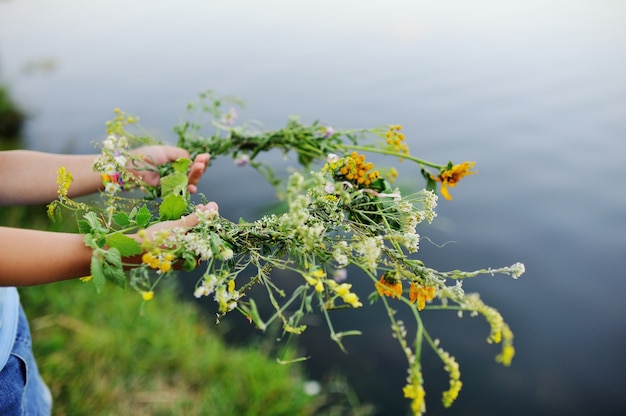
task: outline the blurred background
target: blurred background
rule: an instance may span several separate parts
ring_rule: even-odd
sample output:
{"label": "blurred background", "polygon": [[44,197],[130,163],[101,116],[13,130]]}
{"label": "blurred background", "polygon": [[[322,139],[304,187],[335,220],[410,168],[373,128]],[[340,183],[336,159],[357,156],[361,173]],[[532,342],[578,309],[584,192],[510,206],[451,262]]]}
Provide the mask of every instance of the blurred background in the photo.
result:
{"label": "blurred background", "polygon": [[[467,291],[479,291],[486,303],[497,308],[514,331],[517,354],[510,369],[494,363],[498,348],[485,342],[489,328],[482,320],[438,311],[422,313],[431,332],[459,362],[464,386],[456,403],[447,411],[439,403],[447,382],[441,363],[431,356],[424,356],[428,414],[507,415],[621,415],[626,409],[626,317],[625,294],[626,214],[626,3],[620,0],[332,1],[227,1],[0,0],[0,78],[28,115],[23,135],[24,147],[41,151],[83,153],[94,152],[93,142],[104,137],[104,124],[115,106],[140,117],[142,126],[165,142],[176,143],[172,128],[182,119],[186,104],[206,89],[237,96],[247,103],[240,120],[260,120],[267,129],[282,127],[290,114],[300,115],[304,123],[319,119],[338,128],[369,127],[390,123],[403,125],[412,154],[437,162],[474,160],[479,174],[466,178],[452,191],[453,201],[440,200],[436,222],[419,230],[423,237],[419,257],[438,270],[498,267],[522,261],[528,272],[518,280],[488,276],[465,283]],[[302,350],[313,358],[306,364],[311,378],[322,381],[330,373],[343,374],[361,400],[375,405],[379,415],[405,414],[408,406],[401,393],[407,367],[382,310],[377,304],[367,310],[337,315],[340,327],[361,329],[365,335],[347,341],[345,355],[330,341],[323,325],[310,327],[300,341]],[[201,192],[219,203],[222,215],[233,219],[258,217],[276,195],[254,170],[235,168],[230,160],[215,160],[201,184]],[[254,341],[258,335],[242,324],[242,316],[232,315],[222,322],[232,343]],[[423,185],[417,166],[401,164],[399,183]],[[372,287],[357,288],[365,298]],[[208,312],[206,326],[216,325]]]}

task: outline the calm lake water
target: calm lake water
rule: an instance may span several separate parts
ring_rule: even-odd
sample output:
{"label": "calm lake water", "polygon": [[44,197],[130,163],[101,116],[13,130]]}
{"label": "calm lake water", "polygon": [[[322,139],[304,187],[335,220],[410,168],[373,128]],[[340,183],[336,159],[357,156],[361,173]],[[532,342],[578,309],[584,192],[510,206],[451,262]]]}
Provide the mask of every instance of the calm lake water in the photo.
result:
{"label": "calm lake water", "polygon": [[[484,342],[488,329],[482,320],[435,312],[423,314],[433,333],[459,361],[465,387],[450,411],[440,407],[440,392],[446,388],[441,363],[431,358],[424,361],[429,414],[470,415],[621,415],[626,409],[626,321],[624,260],[626,239],[626,2],[618,0],[334,1],[143,1],[14,0],[0,2],[0,79],[10,85],[17,99],[32,115],[26,130],[25,145],[36,150],[83,153],[93,151],[92,141],[100,139],[114,106],[141,117],[142,125],[164,140],[175,141],[171,129],[180,119],[186,104],[207,88],[238,96],[248,103],[242,119],[260,119],[268,129],[282,127],[288,115],[298,114],[307,122],[319,119],[338,127],[367,127],[387,123],[402,123],[413,153],[435,162],[475,160],[479,174],[465,179],[453,192],[454,201],[440,201],[437,221],[419,232],[444,248],[422,241],[420,257],[440,270],[471,269],[525,262],[527,273],[517,281],[494,276],[468,282],[465,289],[481,291],[484,301],[500,310],[514,331],[517,354],[510,369],[494,364],[497,348]],[[338,315],[339,325],[363,330],[363,337],[349,339],[347,356],[330,342],[322,325],[303,336],[303,348],[313,357],[309,364],[312,377],[322,379],[330,371],[343,371],[361,399],[374,402],[382,415],[405,414],[407,404],[401,393],[407,368],[379,308]],[[254,218],[275,196],[254,171],[234,168],[231,162],[217,160],[202,181],[201,191],[219,203],[223,216]],[[420,175],[415,166],[404,163],[400,174],[407,180]]]}

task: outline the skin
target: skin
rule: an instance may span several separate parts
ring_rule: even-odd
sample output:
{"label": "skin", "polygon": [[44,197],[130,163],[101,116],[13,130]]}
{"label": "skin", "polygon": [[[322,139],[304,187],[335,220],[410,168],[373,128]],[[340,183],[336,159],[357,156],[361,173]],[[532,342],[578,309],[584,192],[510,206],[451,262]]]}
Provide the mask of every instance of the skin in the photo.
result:
{"label": "skin", "polygon": [[[0,227],[0,286],[24,286],[48,283],[82,277],[90,274],[91,249],[84,245],[83,237],[79,234]],[[66,155],[45,153],[26,150],[0,151],[0,201],[0,205],[29,205],[47,203],[57,199],[56,170],[64,165],[74,178],[69,190],[70,198],[93,193],[103,188],[100,173],[92,172],[91,165],[97,155]],[[143,156],[147,164],[158,165],[184,157],[190,157],[186,150],[171,146],[146,146],[133,151]],[[197,185],[209,163],[209,154],[201,154],[196,157],[189,170],[189,192],[193,193],[197,192]],[[178,220],[159,223],[147,229],[148,236],[159,230],[180,227],[188,229],[199,223],[196,214],[191,214]],[[137,171],[146,183],[153,185],[158,183],[158,173],[149,171]],[[200,210],[218,210],[217,204],[211,203],[199,206]],[[137,235],[130,236],[139,240]]]}

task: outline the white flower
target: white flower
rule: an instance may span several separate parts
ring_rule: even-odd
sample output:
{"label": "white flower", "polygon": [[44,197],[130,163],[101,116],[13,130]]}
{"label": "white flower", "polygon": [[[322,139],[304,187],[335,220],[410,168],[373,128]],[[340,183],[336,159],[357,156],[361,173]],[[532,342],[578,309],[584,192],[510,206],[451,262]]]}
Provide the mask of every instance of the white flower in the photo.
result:
{"label": "white flower", "polygon": [[105,165],[103,170],[105,174],[110,175],[112,175],[116,173],[116,166],[113,164],[109,163]]}
{"label": "white flower", "polygon": [[108,182],[105,187],[105,192],[112,194],[117,193],[121,188],[119,184]]}
{"label": "white flower", "polygon": [[227,247],[223,246],[221,246],[219,250],[221,259],[225,261],[230,260],[233,258],[234,254],[233,250]]}
{"label": "white flower", "polygon": [[238,114],[235,108],[230,108],[228,112],[223,114],[220,120],[221,123],[230,126],[234,125],[237,119],[238,115]]}
{"label": "white flower", "polygon": [[117,147],[120,148],[127,148],[128,146],[128,141],[126,137],[124,136],[122,136],[118,138],[117,143]]}
{"label": "white flower", "polygon": [[347,278],[347,270],[342,268],[343,269],[338,269],[334,272],[333,277],[334,280],[338,283],[340,283],[346,280]]}
{"label": "white flower", "polygon": [[333,153],[329,153],[327,156],[327,163],[333,163],[340,159],[338,155]]}
{"label": "white flower", "polygon": [[305,180],[303,176],[303,175],[298,172],[293,172],[289,177],[287,185],[287,192],[290,193],[296,193],[300,190],[301,190],[304,184]]}
{"label": "white flower", "polygon": [[200,298],[203,296],[207,296],[211,293],[206,286],[202,285],[201,285],[197,287],[194,292],[194,297],[199,298]]}
{"label": "white flower", "polygon": [[127,160],[125,156],[119,155],[114,158],[114,159],[117,165],[121,167],[125,167],[127,163]]}
{"label": "white flower", "polygon": [[235,165],[239,167],[243,167],[248,165],[250,161],[250,157],[246,154],[243,154],[234,159],[234,161]]}
{"label": "white flower", "polygon": [[210,259],[213,255],[211,247],[210,242],[201,238],[198,234],[194,233],[187,233],[181,237],[182,242],[186,250],[191,252],[198,256],[200,260],[205,261]]}
{"label": "white flower", "polygon": [[519,262],[511,266],[511,276],[515,279],[516,279],[524,273],[525,273],[525,266],[523,263]]}
{"label": "white flower", "polygon": [[302,240],[304,245],[307,249],[311,250],[320,245],[322,242],[325,231],[324,226],[320,223],[308,225],[302,225],[297,228],[298,234]]}
{"label": "white flower", "polygon": [[335,245],[335,249],[333,251],[333,257],[335,261],[340,266],[346,266],[349,261],[348,255],[349,249],[348,245],[346,241],[340,241]]}
{"label": "white flower", "polygon": [[234,280],[228,283],[228,287],[225,285],[221,285],[216,289],[214,299],[218,303],[221,312],[227,312],[231,311],[237,307],[237,302],[241,296],[239,292],[234,289]]}
{"label": "white flower", "polygon": [[409,252],[414,253],[412,252],[417,252],[419,248],[419,235],[416,233],[412,233],[408,232],[408,233],[403,234],[403,240],[402,244],[406,247]]}
{"label": "white flower", "polygon": [[194,294],[195,298],[199,298],[203,296],[207,296],[214,292],[216,285],[218,281],[216,274],[208,274],[204,279],[200,285],[195,289]]}
{"label": "white flower", "polygon": [[377,236],[375,237],[367,237],[362,240],[355,245],[355,248],[359,254],[361,254],[364,265],[367,269],[371,270],[375,270],[377,267],[379,258],[381,254],[381,248],[383,241],[381,236]]}
{"label": "white flower", "polygon": [[115,136],[111,135],[110,135],[103,141],[103,145],[104,149],[109,150],[111,150],[115,149],[116,145],[116,140]]}

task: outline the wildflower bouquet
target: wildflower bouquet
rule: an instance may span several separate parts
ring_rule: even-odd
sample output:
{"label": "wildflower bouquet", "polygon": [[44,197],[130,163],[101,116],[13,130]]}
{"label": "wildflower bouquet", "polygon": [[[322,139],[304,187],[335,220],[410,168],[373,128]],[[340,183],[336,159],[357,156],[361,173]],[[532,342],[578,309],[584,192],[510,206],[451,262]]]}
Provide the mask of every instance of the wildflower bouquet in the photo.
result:
{"label": "wildflower bouquet", "polygon": [[[116,109],[116,117],[107,124],[108,137],[101,145],[101,153],[92,166],[101,173],[105,186],[100,203],[94,206],[68,199],[67,190],[72,176],[62,168],[59,172],[59,199],[48,208],[54,218],[63,206],[79,213],[78,228],[93,251],[91,278],[99,291],[107,279],[123,287],[129,284],[150,301],[159,282],[175,273],[172,266],[179,264],[186,270],[202,267],[202,275],[195,285],[195,297],[211,297],[218,304],[218,318],[237,309],[262,331],[277,320],[286,334],[298,334],[306,329],[302,317],[317,311],[324,316],[331,337],[342,350],[345,336],[358,335],[359,331],[335,332],[332,311],[344,308],[362,308],[365,302],[354,292],[346,271],[353,266],[362,270],[372,289],[368,302],[382,302],[390,321],[392,332],[409,364],[404,394],[416,416],[426,410],[420,357],[424,345],[435,350],[450,378],[449,389],[442,394],[446,408],[454,402],[462,386],[458,363],[430,336],[420,316],[428,308],[455,310],[483,316],[491,326],[487,341],[503,345],[495,360],[508,366],[514,356],[513,334],[497,310],[483,303],[477,293],[464,293],[462,280],[484,274],[504,273],[516,278],[525,271],[521,262],[508,267],[465,272],[456,270],[448,272],[434,270],[415,257],[419,245],[418,224],[434,220],[438,185],[444,198],[451,199],[449,189],[472,172],[473,162],[436,164],[411,156],[399,124],[359,130],[337,130],[317,122],[307,125],[292,117],[284,128],[267,132],[252,124],[235,125],[237,99],[216,97],[207,92],[188,108],[190,114],[209,114],[213,133],[203,136],[204,124],[190,120],[174,128],[179,137],[178,145],[188,150],[191,156],[206,152],[215,157],[231,157],[237,164],[254,166],[275,187],[287,206],[282,214],[268,214],[257,220],[232,222],[213,211],[197,211],[201,223],[190,230],[169,230],[139,241],[125,236],[129,231],[141,233],[152,224],[196,211],[197,206],[186,191],[188,158],[160,168],[160,185],[149,186],[127,168],[141,159],[130,151],[134,143],[147,143],[154,139],[129,132],[136,119]],[[367,161],[365,153],[380,154],[417,163],[425,180],[425,187],[407,196],[392,185],[397,173],[394,168],[382,169]],[[271,167],[259,161],[261,153],[277,149],[297,155],[300,168],[283,181]],[[255,298],[249,296],[252,285],[261,285],[275,312],[262,317]],[[273,269],[291,270],[296,288],[289,291],[276,285],[271,275]],[[416,334],[409,334],[403,322],[396,318],[395,309],[402,307],[410,309],[417,325]],[[141,255],[141,263],[125,264],[124,258]]]}

